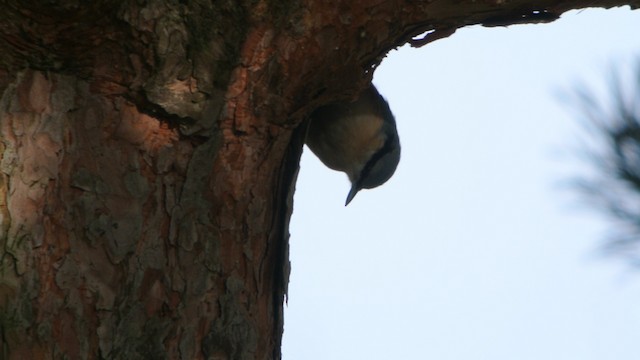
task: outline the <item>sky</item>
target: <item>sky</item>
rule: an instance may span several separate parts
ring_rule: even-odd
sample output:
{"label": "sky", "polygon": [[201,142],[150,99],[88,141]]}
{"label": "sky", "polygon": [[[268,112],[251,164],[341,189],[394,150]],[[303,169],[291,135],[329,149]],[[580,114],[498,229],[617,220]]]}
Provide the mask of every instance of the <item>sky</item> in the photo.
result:
{"label": "sky", "polygon": [[361,191],[347,208],[343,205],[350,186],[345,174],[328,169],[305,148],[296,188],[290,239],[292,270],[285,316],[283,355],[284,360],[409,359],[472,360],[640,360],[640,270],[633,270],[620,258],[602,256],[598,249],[613,225],[604,215],[589,208],[568,182],[590,170],[576,155],[581,135],[578,112],[560,96],[581,83],[604,92],[612,68],[629,68],[635,59],[640,61],[640,12],[625,7],[611,10],[592,9],[565,13],[560,20],[550,24],[513,26],[505,28],[468,27],[417,50],[407,47],[392,51],[377,70],[373,79],[395,114],[402,147],[402,160],[393,178],[379,188]]}

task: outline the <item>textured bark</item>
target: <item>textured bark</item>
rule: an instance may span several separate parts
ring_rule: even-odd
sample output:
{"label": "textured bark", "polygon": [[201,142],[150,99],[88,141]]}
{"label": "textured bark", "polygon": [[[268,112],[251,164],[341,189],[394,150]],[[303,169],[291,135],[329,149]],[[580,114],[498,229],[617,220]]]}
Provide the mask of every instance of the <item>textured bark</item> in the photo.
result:
{"label": "textured bark", "polygon": [[420,46],[470,24],[500,25],[553,21],[565,10],[587,6],[640,5],[640,1],[300,1],[94,1],[82,6],[78,1],[11,1],[1,3],[0,47],[0,359],[178,359],[279,359],[283,304],[288,278],[288,223],[292,210],[292,195],[302,146],[305,116],[318,105],[340,98],[350,98],[369,81],[373,71],[388,50],[407,42]]}

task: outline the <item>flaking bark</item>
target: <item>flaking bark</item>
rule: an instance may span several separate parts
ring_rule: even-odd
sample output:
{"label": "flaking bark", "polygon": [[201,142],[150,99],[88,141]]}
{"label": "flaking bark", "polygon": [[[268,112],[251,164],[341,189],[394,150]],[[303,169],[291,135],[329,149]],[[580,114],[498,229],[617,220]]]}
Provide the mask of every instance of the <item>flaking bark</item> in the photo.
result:
{"label": "flaking bark", "polygon": [[408,42],[417,47],[452,34],[460,27],[477,23],[490,26],[553,21],[566,10],[588,6],[640,5],[639,1],[306,1],[94,1],[87,5],[72,1],[10,1],[0,4],[0,154],[0,359],[279,359],[283,305],[288,279],[288,224],[292,210],[292,196],[303,142],[305,117],[316,107],[333,100],[350,98],[365,86],[387,51]]}

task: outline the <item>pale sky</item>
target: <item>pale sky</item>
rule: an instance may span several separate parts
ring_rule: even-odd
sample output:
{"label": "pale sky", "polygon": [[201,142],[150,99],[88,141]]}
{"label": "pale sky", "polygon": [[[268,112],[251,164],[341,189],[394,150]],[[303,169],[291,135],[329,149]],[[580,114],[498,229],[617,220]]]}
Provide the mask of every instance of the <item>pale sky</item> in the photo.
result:
{"label": "pale sky", "polygon": [[573,154],[580,134],[576,113],[557,96],[581,81],[603,89],[612,66],[630,67],[634,59],[640,61],[640,12],[623,9],[573,11],[551,24],[494,28],[470,27],[420,49],[403,48],[390,53],[375,74],[374,82],[389,101],[397,121],[402,146],[402,160],[394,177],[382,187],[360,192],[346,209],[343,205],[350,186],[346,175],[326,168],[306,149],[298,179],[291,230],[291,253],[292,271],[285,317],[283,356],[285,360],[422,359],[447,360],[640,360],[640,272],[629,269],[622,259],[601,257],[597,249],[612,223],[587,207],[566,183],[587,169]]}

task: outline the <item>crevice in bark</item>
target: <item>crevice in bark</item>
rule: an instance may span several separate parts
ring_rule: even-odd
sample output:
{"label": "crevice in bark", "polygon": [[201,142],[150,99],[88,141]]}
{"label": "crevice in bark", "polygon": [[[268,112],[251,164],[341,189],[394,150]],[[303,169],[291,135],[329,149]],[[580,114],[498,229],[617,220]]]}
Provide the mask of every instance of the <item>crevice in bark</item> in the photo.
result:
{"label": "crevice in bark", "polygon": [[640,5],[640,0],[560,1],[336,1],[124,1],[103,0],[80,6],[77,1],[47,2],[10,0],[0,5],[4,17],[0,30],[1,153],[0,192],[0,327],[3,356],[8,359],[66,357],[186,358],[279,359],[283,324],[283,304],[287,295],[289,222],[293,209],[293,195],[304,139],[306,114],[327,102],[354,97],[365,86],[388,51],[407,42],[417,47],[453,34],[460,27],[473,24],[492,26],[553,21],[567,9],[590,6]]}
{"label": "crevice in bark", "polygon": [[195,124],[197,120],[188,116],[181,116],[169,112],[163,107],[149,100],[145,92],[142,90],[130,95],[124,96],[135,105],[139,111],[167,124],[172,128],[178,128],[181,126],[186,126]]}

